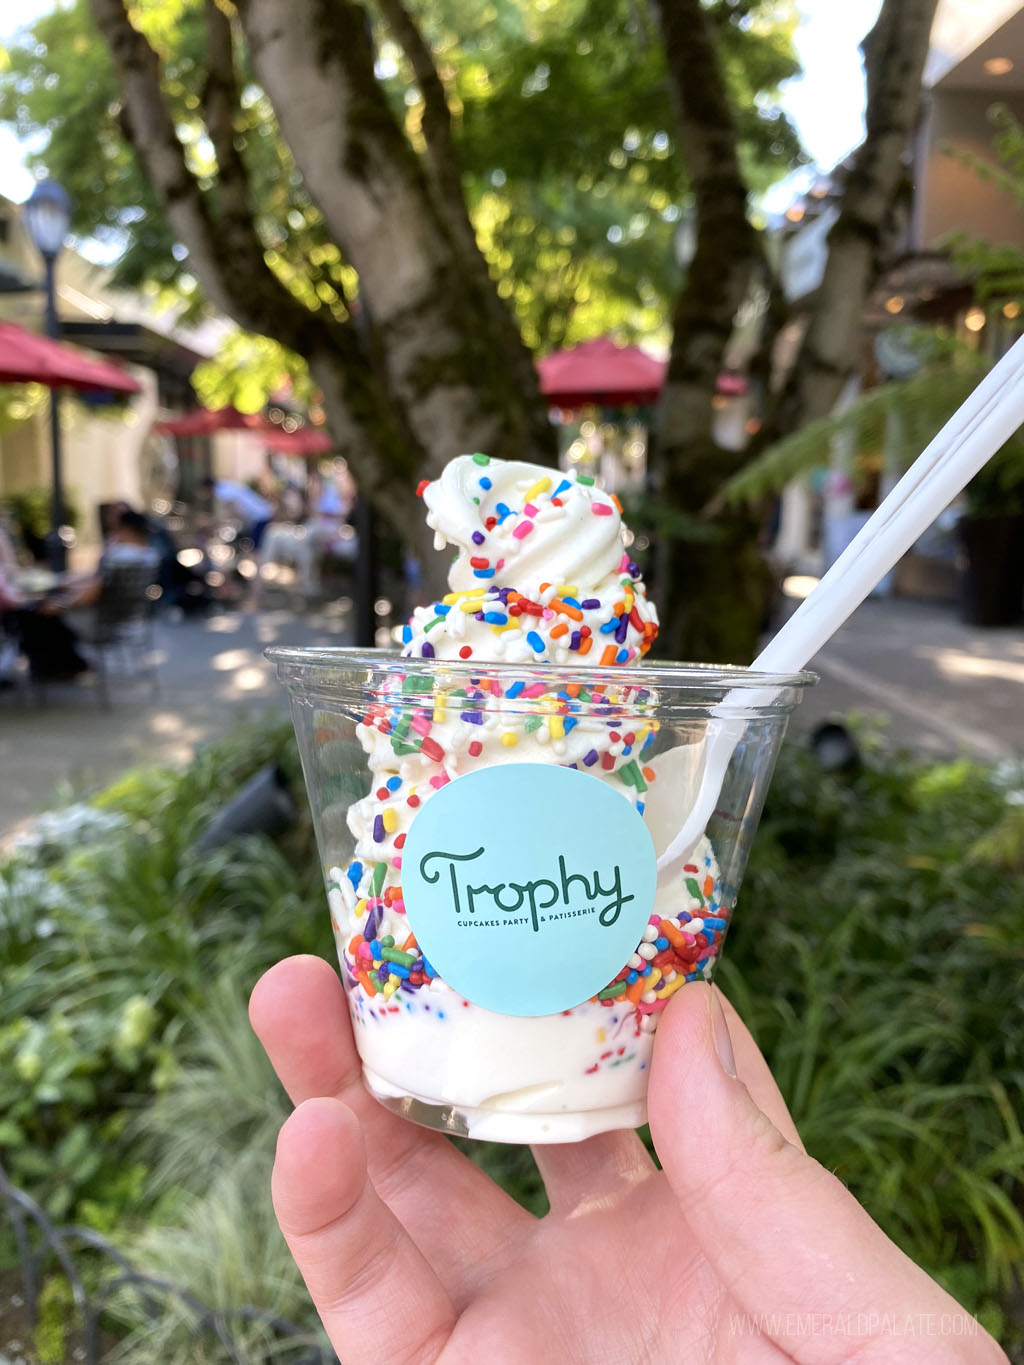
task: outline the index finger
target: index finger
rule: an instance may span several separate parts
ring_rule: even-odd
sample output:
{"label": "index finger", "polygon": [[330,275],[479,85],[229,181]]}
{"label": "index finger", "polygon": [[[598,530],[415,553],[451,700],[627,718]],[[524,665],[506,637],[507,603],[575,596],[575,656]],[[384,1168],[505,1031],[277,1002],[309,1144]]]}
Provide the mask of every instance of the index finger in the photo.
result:
{"label": "index finger", "polygon": [[361,1122],[367,1153],[367,1166],[373,1186],[432,1264],[447,1290],[458,1303],[489,1275],[493,1259],[534,1226],[535,1220],[443,1136],[425,1129],[384,1109],[364,1087],[343,986],[336,972],[324,959],[299,955],[276,964],[256,984],[250,1002],[250,1020],[289,1096],[296,1105],[310,1098],[341,1098]]}

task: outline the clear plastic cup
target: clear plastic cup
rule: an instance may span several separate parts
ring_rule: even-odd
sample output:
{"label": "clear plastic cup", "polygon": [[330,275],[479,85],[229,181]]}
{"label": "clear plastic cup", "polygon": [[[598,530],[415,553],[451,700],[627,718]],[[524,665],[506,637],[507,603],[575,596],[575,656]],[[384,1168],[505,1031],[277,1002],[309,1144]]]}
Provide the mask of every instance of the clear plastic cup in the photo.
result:
{"label": "clear plastic cup", "polygon": [[[647,1078],[654,1031],[671,995],[689,980],[709,980],[723,944],[787,719],[814,676],[697,665],[596,668],[406,659],[387,651],[275,648],[267,651],[287,687],[327,889],[333,929],[367,1087],[384,1106],[430,1128],[480,1139],[530,1143],[563,1142],[645,1123]],[[696,801],[708,744],[723,727],[735,743],[717,802],[699,844],[659,875],[657,863]]]}

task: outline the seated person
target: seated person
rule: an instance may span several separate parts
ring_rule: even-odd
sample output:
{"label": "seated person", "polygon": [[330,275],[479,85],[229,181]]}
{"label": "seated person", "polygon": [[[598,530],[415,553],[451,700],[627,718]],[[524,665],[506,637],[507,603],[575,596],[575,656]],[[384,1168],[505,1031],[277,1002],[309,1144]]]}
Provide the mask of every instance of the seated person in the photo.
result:
{"label": "seated person", "polygon": [[5,573],[9,579],[16,575],[19,566],[9,524],[4,509],[0,507],[0,573]]}
{"label": "seated person", "polygon": [[28,661],[32,679],[38,682],[69,681],[88,671],[89,664],[78,651],[76,635],[47,602],[35,603],[23,597],[13,582],[0,566],[0,614],[5,632],[13,638]]}
{"label": "seated person", "polygon": [[211,492],[216,501],[226,509],[229,515],[237,517],[242,523],[242,535],[251,541],[254,549],[259,551],[265,530],[275,515],[273,505],[253,489],[243,484],[229,480],[208,478],[203,480],[203,487]]}
{"label": "seated person", "polygon": [[355,489],[349,478],[347,486],[338,477],[330,480],[325,480],[316,503],[316,515],[309,525],[309,531],[320,556],[332,559],[351,560],[355,557],[357,545],[356,538],[347,520],[353,504],[353,498],[348,494]]}
{"label": "seated person", "polygon": [[261,585],[266,575],[265,566],[269,564],[290,564],[296,569],[301,590],[310,593],[316,591],[319,585],[317,558],[317,544],[306,525],[274,521],[267,529],[258,556],[259,573],[253,583],[252,605],[258,605]]}
{"label": "seated person", "polygon": [[179,544],[163,519],[152,516],[148,516],[150,543],[158,557],[157,583],[161,590],[160,605],[187,615],[205,611],[213,605],[214,599],[205,579],[204,573],[182,563],[179,558]]}
{"label": "seated person", "polygon": [[99,567],[100,574],[105,567],[119,565],[143,565],[155,571],[159,565],[160,551],[152,544],[152,529],[146,515],[129,508],[122,512],[102,554]]}
{"label": "seated person", "polygon": [[28,661],[32,678],[39,682],[72,680],[89,670],[89,664],[78,651],[78,635],[61,616],[63,611],[96,605],[101,595],[106,569],[121,565],[145,565],[156,578],[160,556],[149,544],[149,527],[145,517],[129,508],[121,513],[94,573],[61,593],[36,601],[24,598],[4,570],[0,567],[0,613],[4,614],[8,632],[14,635]]}
{"label": "seated person", "polygon": [[147,567],[151,571],[155,582],[159,570],[160,554],[151,544],[149,523],[143,514],[129,508],[121,513],[98,563],[96,571],[60,597],[56,603],[58,609],[70,609],[95,605],[102,593],[105,571],[110,568],[125,565],[138,565]]}

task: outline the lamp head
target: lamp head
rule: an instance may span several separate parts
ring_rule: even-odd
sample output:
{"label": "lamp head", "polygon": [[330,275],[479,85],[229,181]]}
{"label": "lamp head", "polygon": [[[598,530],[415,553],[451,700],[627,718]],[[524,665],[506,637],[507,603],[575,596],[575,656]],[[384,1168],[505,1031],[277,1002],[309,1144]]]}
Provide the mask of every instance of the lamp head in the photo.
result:
{"label": "lamp head", "polygon": [[72,203],[70,196],[63,187],[54,181],[45,180],[38,183],[22,209],[25,222],[31,240],[44,258],[53,259],[58,255],[65,242],[70,226]]}

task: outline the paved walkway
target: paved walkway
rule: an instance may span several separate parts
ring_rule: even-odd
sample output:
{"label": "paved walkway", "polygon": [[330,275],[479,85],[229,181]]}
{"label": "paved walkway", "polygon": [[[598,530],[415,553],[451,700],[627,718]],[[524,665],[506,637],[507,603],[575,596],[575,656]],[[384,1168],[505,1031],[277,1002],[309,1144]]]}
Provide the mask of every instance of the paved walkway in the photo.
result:
{"label": "paved walkway", "polygon": [[855,711],[883,722],[891,744],[905,746],[927,756],[946,757],[963,754],[989,761],[1024,756],[1024,627],[985,629],[962,625],[946,605],[896,599],[866,601],[809,666],[822,679],[800,708],[797,728],[805,728],[828,715]]}
{"label": "paved walkway", "polygon": [[233,612],[214,615],[201,621],[159,622],[156,629],[160,682],[159,695],[152,699],[147,682],[113,681],[111,708],[101,709],[92,683],[48,688],[45,705],[30,704],[9,692],[0,693],[0,838],[24,819],[59,802],[91,792],[127,768],[147,762],[186,763],[199,743],[224,735],[241,722],[287,709],[287,699],[262,651],[270,644],[347,644],[348,615],[330,607],[302,616],[287,611]]}
{"label": "paved walkway", "polygon": [[[0,837],[37,812],[71,796],[87,794],[131,765],[148,762],[186,762],[197,744],[226,733],[236,722],[286,708],[286,699],[261,651],[270,643],[345,643],[349,618],[339,608],[299,616],[287,611],[219,614],[201,621],[159,624],[161,694],[154,701],[142,690],[123,687],[110,710],[102,711],[90,686],[53,688],[45,706],[29,706],[9,693],[0,693]],[[798,734],[826,716],[851,711],[886,719],[890,741],[936,757],[965,753],[987,761],[1024,753],[1024,629],[978,630],[959,625],[949,608],[897,600],[866,602],[812,665],[822,679],[797,712],[791,732]]]}

